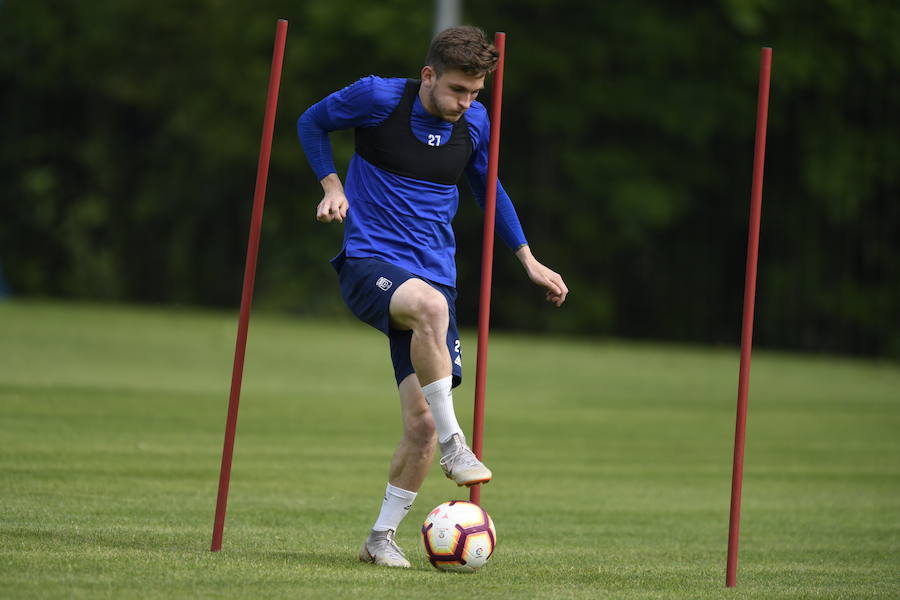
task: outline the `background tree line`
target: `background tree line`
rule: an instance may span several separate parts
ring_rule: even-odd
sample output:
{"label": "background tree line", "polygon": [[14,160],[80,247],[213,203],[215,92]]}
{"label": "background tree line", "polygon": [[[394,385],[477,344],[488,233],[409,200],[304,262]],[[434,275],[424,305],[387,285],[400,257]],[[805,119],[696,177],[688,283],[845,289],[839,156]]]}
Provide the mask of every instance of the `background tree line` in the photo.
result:
{"label": "background tree line", "polygon": [[[900,357],[900,4],[892,1],[829,0],[602,3],[566,0],[469,2],[464,21],[508,34],[500,176],[516,204],[536,256],[565,275],[573,294],[561,311],[547,307],[501,242],[496,255],[493,324],[499,328],[735,344],[739,335],[760,46],[774,47],[755,340],[766,346]],[[0,264],[14,295],[237,307],[275,19],[290,19],[257,279],[256,307],[320,316],[346,315],[328,260],[339,250],[342,230],[313,220],[321,192],[296,140],[295,119],[312,102],[366,74],[417,76],[431,35],[432,4],[421,0],[306,2],[268,0],[251,3],[103,0],[89,2],[8,0],[0,5],[0,97],[4,133],[0,151]],[[457,224],[462,322],[476,323],[482,214],[465,189]],[[331,136],[341,170],[352,152],[351,132]]]}

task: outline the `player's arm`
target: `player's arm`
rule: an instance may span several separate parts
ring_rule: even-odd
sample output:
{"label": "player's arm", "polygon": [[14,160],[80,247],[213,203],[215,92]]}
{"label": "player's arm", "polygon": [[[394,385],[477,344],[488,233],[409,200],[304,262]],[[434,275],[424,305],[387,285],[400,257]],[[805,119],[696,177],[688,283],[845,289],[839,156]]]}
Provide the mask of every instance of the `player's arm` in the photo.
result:
{"label": "player's arm", "polygon": [[[530,280],[546,289],[546,299],[558,307],[564,302],[568,293],[568,289],[561,276],[538,261],[533,255],[526,239],[512,201],[498,179],[496,199],[496,231],[506,244],[513,250],[523,266]],[[473,156],[465,171],[473,194],[480,206],[484,208],[487,174],[489,125],[485,114],[474,114],[471,122],[475,125],[478,138]]]}
{"label": "player's arm", "polygon": [[305,111],[298,120],[297,127],[298,135],[308,161],[323,188],[324,195],[317,208],[316,217],[319,222],[329,223],[335,221],[341,223],[346,216],[349,206],[342,183],[334,165],[333,154],[328,134],[332,131],[362,126],[371,126],[381,121],[389,114],[397,85],[374,77],[366,77],[345,88],[328,96]]}
{"label": "player's arm", "polygon": [[[498,179],[497,186],[495,227],[501,238],[513,250],[525,269],[530,280],[546,289],[546,299],[558,307],[562,305],[568,293],[568,289],[561,276],[538,261],[533,255],[525,237],[519,220],[511,200]],[[484,207],[486,180],[486,173],[480,173],[471,165],[467,172],[470,186],[480,206]]]}
{"label": "player's arm", "polygon": [[348,203],[343,191],[343,186],[335,168],[329,136],[329,132],[340,128],[329,116],[327,108],[328,97],[306,110],[299,118],[297,124],[298,135],[307,159],[323,188],[324,195],[317,208],[316,217],[318,221],[328,223],[335,221],[342,222],[348,207]]}
{"label": "player's arm", "polygon": [[297,123],[298,135],[308,161],[323,188],[324,195],[317,208],[316,219],[322,223],[342,222],[346,215],[349,205],[345,196],[342,183],[336,171],[328,133],[339,128],[329,116],[327,108],[328,97],[312,106],[302,114]]}

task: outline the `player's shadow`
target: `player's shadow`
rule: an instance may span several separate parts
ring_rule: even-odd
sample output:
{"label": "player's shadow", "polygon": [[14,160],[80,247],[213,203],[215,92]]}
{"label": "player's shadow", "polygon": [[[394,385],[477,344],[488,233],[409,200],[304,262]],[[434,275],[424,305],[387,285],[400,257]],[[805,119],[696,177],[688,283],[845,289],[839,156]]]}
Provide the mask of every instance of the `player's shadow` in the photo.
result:
{"label": "player's shadow", "polygon": [[[327,552],[323,551],[272,551],[255,553],[254,556],[265,560],[269,563],[291,565],[300,565],[324,568],[336,568],[345,569],[349,567],[370,568],[378,568],[373,565],[360,562],[357,558],[356,549],[348,549]],[[412,571],[421,570],[432,570],[426,561],[411,557]],[[397,571],[407,571],[402,568]]]}
{"label": "player's shadow", "polygon": [[271,563],[281,563],[287,565],[311,565],[323,567],[345,567],[351,560],[357,562],[354,554],[343,551],[266,551],[254,553],[257,557],[262,558]]}
{"label": "player's shadow", "polygon": [[[186,552],[211,555],[207,540],[199,540],[195,533],[163,533],[140,530],[117,529],[113,530],[81,529],[60,529],[26,526],[0,529],[0,546],[39,547],[65,548],[83,552],[101,548],[123,551],[137,550],[158,553],[182,554]],[[243,548],[238,544],[232,544],[224,549],[230,560],[238,562],[263,560],[271,565],[302,565],[326,568],[346,568],[354,565],[367,566],[356,559],[356,548],[321,550],[260,550]]]}

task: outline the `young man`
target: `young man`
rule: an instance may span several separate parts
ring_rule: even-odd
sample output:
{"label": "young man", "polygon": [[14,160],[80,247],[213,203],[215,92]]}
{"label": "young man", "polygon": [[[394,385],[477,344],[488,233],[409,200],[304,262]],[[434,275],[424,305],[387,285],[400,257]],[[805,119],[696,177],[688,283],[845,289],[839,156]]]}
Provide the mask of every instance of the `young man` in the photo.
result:
{"label": "young man", "polygon": [[[309,162],[325,191],[316,211],[318,221],[345,223],[343,249],[331,262],[338,273],[342,295],[349,308],[360,319],[387,334],[401,403],[404,433],[391,461],[387,488],[380,513],[358,556],[360,560],[393,567],[410,567],[394,538],[394,533],[411,506],[432,462],[436,435],[444,474],[459,485],[487,483],[493,474],[470,451],[453,409],[452,388],[461,382],[461,360],[455,313],[455,239],[451,224],[458,205],[457,182],[464,171],[479,202],[483,207],[487,168],[489,125],[486,109],[475,100],[488,73],[494,71],[499,55],[479,28],[455,26],[438,34],[432,42],[419,81],[369,76],[327,97],[308,109],[298,120],[298,134]],[[560,307],[569,292],[560,276],[533,258],[509,197],[498,183],[497,232],[515,252],[531,281],[545,288],[547,300]],[[355,127],[355,149],[343,187],[334,166],[327,132]]]}

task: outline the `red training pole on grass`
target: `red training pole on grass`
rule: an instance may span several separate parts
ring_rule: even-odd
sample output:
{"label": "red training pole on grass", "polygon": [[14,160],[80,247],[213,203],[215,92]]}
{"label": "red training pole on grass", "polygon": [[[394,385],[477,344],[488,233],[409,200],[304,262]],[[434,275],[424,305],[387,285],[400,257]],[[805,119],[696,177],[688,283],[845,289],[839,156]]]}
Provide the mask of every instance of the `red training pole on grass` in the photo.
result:
{"label": "red training pole on grass", "polygon": [[751,354],[760,224],[764,164],[772,49],[764,46],[761,52],[756,131],[746,269],[740,365],[733,467],[726,582],[727,587],[736,587],[736,578],[744,452]]}
{"label": "red training pole on grass", "polygon": [[276,25],[276,33],[265,110],[247,253],[231,387],[228,410],[211,549],[214,553],[221,549],[231,468],[246,345],[262,219],[277,103],[288,22],[280,18]]}
{"label": "red training pole on grass", "polygon": [[[483,447],[484,398],[485,395],[492,273],[499,153],[503,76],[505,52],[505,32],[496,32],[494,43],[499,55],[497,66],[493,75],[490,120],[491,118],[489,156],[484,209],[483,247],[478,332],[472,449],[476,456],[481,460]],[[470,501],[476,504],[480,504],[481,485],[475,485],[470,488]]]}

